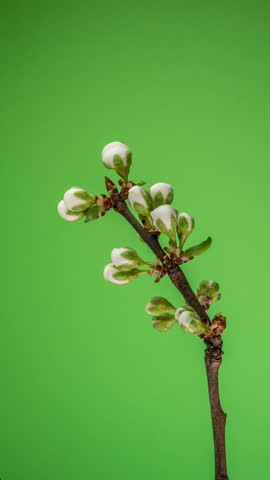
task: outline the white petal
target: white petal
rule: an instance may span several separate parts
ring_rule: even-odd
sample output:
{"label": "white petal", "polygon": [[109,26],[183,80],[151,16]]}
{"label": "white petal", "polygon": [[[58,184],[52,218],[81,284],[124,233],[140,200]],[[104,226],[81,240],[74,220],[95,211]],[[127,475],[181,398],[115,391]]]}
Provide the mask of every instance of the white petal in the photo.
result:
{"label": "white petal", "polygon": [[69,215],[66,213],[70,210],[69,209],[65,203],[63,199],[62,201],[60,201],[57,207],[57,208],[59,215],[67,221],[70,222],[74,222],[82,218],[83,214],[82,212],[75,213],[71,215]]}
{"label": "white petal", "polygon": [[166,183],[156,183],[150,187],[150,194],[152,198],[153,200],[155,196],[155,195],[160,192],[161,193],[164,200],[166,200],[168,196],[168,195],[172,189],[171,185]]}
{"label": "white petal", "polygon": [[102,160],[105,166],[109,166],[110,168],[114,168],[113,160],[115,155],[119,155],[123,161],[124,165],[126,165],[126,158],[128,153],[130,152],[129,147],[124,144],[120,142],[111,142],[104,147],[102,151]]}
{"label": "white petal", "polygon": [[125,248],[114,248],[111,253],[111,257],[113,265],[119,267],[117,266],[126,265],[132,265],[133,263],[133,261],[123,257],[121,254],[124,252],[129,251],[129,249]]}
{"label": "white petal", "polygon": [[160,220],[163,222],[168,230],[171,230],[171,219],[172,215],[176,220],[176,211],[169,205],[164,204],[160,206],[153,210],[150,214],[154,223],[155,227],[158,228],[157,225],[157,221]]}
{"label": "white petal", "polygon": [[120,284],[118,285],[129,283],[129,281],[127,280],[118,280],[113,277],[113,274],[119,271],[118,270],[113,264],[109,264],[105,266],[104,273],[104,279],[110,281],[115,284]]}
{"label": "white petal", "polygon": [[182,325],[188,328],[189,328],[190,324],[191,321],[194,320],[194,316],[193,312],[186,310],[182,307],[180,307],[175,313],[175,317],[180,327],[180,325]]}
{"label": "white petal", "polygon": [[80,192],[85,192],[85,190],[78,187],[73,187],[69,189],[69,190],[65,192],[64,197],[65,204],[66,204],[69,210],[71,210],[75,207],[84,206],[87,208],[88,204],[86,201],[79,198],[75,195],[75,193]]}
{"label": "white petal", "polygon": [[148,203],[146,199],[146,194],[143,188],[139,186],[133,186],[129,191],[129,193],[128,198],[132,207],[134,207],[133,206],[135,202],[140,204],[143,205],[147,210],[148,208]]}

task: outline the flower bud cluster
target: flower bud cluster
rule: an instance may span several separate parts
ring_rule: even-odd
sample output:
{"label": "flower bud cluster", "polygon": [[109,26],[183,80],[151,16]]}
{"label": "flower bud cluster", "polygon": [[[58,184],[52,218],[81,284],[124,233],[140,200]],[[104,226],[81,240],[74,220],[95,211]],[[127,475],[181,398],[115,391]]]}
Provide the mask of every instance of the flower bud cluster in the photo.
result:
{"label": "flower bud cluster", "polygon": [[179,260],[178,263],[185,263],[194,257],[204,253],[211,245],[212,241],[211,237],[202,243],[189,248],[184,251],[183,248],[184,244],[194,229],[194,218],[185,212],[180,213],[170,205],[174,196],[172,187],[166,183],[158,183],[151,186],[149,190],[144,189],[142,186],[136,185],[130,188],[128,196],[131,207],[137,212],[144,225],[150,230],[154,230],[169,237],[169,248],[166,248],[167,251]]}
{"label": "flower bud cluster", "polygon": [[152,324],[154,328],[160,331],[166,331],[176,323],[178,323],[179,327],[188,333],[197,334],[207,333],[211,332],[210,326],[203,323],[198,315],[192,307],[186,305],[177,309],[166,299],[162,297],[153,297],[148,303],[145,308],[146,312],[150,314],[155,314],[152,318]]}
{"label": "flower bud cluster", "polygon": [[98,218],[102,211],[103,205],[103,201],[102,197],[95,196],[89,193],[83,189],[78,187],[73,187],[64,193],[64,198],[58,204],[57,209],[60,216],[69,222],[74,222],[80,219],[85,216],[87,222]]}
{"label": "flower bud cluster", "polygon": [[[135,250],[125,247],[123,248],[114,248],[111,253],[111,257],[112,263],[105,266],[104,273],[104,279],[116,284],[121,285],[129,283],[136,278],[143,274],[151,272],[151,268],[152,269],[156,267],[156,262],[147,262],[141,259]],[[146,267],[148,269],[141,269]]]}

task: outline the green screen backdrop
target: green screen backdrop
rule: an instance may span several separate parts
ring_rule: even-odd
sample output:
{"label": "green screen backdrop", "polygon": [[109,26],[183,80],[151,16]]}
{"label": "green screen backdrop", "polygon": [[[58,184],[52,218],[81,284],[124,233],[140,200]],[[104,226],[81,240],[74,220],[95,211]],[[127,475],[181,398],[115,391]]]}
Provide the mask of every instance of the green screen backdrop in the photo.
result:
{"label": "green screen backdrop", "polygon": [[7,2],[1,6],[2,214],[2,251],[3,255],[1,317],[0,480],[134,480],[213,479],[213,443],[201,340],[175,327],[164,335],[154,330],[144,308],[151,296],[163,295],[178,307],[184,302],[167,277],[157,284],[147,275],[129,285],[117,286],[103,280],[103,270],[114,247],[129,246],[137,249],[143,257],[153,261],[153,256],[121,217],[112,211],[97,222],[68,224],[57,215],[56,206],[67,189],[76,184],[95,194],[105,193],[103,178],[108,172],[115,181],[118,177],[101,164],[101,149],[108,143],[119,139],[133,150],[132,180],[171,183],[175,190],[175,207],[194,216],[196,224],[192,244],[213,236],[212,249],[183,267],[194,290],[202,279],[219,281],[223,299],[211,308],[211,314],[221,311],[227,316],[228,328],[224,335],[224,359],[220,374],[222,404],[227,415],[227,445],[230,480],[265,478],[269,475],[269,324],[267,306],[268,291],[269,201],[269,72],[270,7],[267,1],[196,1],[192,2],[114,1],[56,2]]}

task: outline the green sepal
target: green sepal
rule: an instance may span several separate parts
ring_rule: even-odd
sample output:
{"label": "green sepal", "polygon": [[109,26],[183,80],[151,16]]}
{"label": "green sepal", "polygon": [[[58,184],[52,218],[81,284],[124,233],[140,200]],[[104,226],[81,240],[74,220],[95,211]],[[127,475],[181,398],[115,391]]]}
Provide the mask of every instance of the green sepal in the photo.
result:
{"label": "green sepal", "polygon": [[83,212],[81,211],[69,210],[65,212],[66,214],[67,215],[71,215],[69,216],[75,215],[79,215],[77,216],[81,215],[81,217],[83,216]]}
{"label": "green sepal", "polygon": [[155,316],[152,318],[152,327],[161,332],[164,332],[168,330],[174,325],[176,321],[174,316],[173,314],[165,313],[164,314]]}
{"label": "green sepal", "polygon": [[126,164],[129,171],[132,161],[132,152],[128,152],[126,156]]}
{"label": "green sepal", "polygon": [[149,214],[149,210],[143,205],[137,202],[134,202],[133,205],[134,210],[140,215],[138,216],[146,217],[148,220]]}
{"label": "green sepal", "polygon": [[183,330],[187,333],[191,333],[195,335],[198,335],[204,333],[208,333],[211,331],[209,326],[208,326],[205,324],[194,319],[194,320],[191,321],[189,327],[187,327],[181,324],[180,327]]}
{"label": "green sepal", "polygon": [[189,224],[185,216],[180,214],[178,218],[177,227],[177,231],[180,242],[181,249],[189,236],[192,232],[193,231],[195,222],[194,223],[194,218],[189,215],[189,217],[191,220],[191,227]]}
{"label": "green sepal", "polygon": [[127,158],[127,165],[125,165],[120,155],[115,154],[113,158],[113,164],[116,171],[124,180],[127,184],[128,178],[128,176],[131,163],[132,155],[130,151],[127,155],[126,160]]}
{"label": "green sepal", "polygon": [[121,253],[121,257],[122,257],[133,262],[138,264],[138,265],[143,263],[141,259],[137,253],[137,252],[131,249],[128,249],[128,246],[127,249],[127,250]]}
{"label": "green sepal", "polygon": [[85,222],[87,223],[98,218],[99,218],[99,214],[101,209],[101,207],[95,204],[94,204],[87,209],[85,213],[86,217]]}
{"label": "green sepal", "polygon": [[175,231],[176,223],[175,219],[172,215],[171,218],[172,229],[168,230],[165,224],[162,220],[158,219],[156,223],[157,229],[162,233],[166,235],[171,239],[172,239],[174,244],[175,244],[176,240],[176,233]]}
{"label": "green sepal", "polygon": [[165,200],[161,192],[158,192],[154,195],[153,200],[153,209],[164,204],[171,204],[173,200],[173,191],[170,190]]}
{"label": "green sepal", "polygon": [[181,253],[181,257],[187,257],[196,256],[200,255],[209,249],[212,243],[212,238],[208,236],[207,240],[206,240],[200,244],[189,248]]}
{"label": "green sepal", "polygon": [[118,270],[117,272],[113,274],[113,276],[116,280],[120,280],[120,281],[124,280],[128,280],[131,281],[136,278],[143,273],[147,273],[144,271],[142,271],[138,269],[134,268],[129,269],[125,268],[125,269],[118,268]]}
{"label": "green sepal", "polygon": [[155,208],[165,203],[164,200],[163,196],[162,196],[161,192],[157,192],[153,199],[154,206]]}
{"label": "green sepal", "polygon": [[96,204],[96,199],[94,195],[87,193],[89,192],[83,191],[84,192],[78,191],[80,192],[75,192],[74,195],[75,196],[80,199],[88,203],[89,206],[94,204],[95,202]]}

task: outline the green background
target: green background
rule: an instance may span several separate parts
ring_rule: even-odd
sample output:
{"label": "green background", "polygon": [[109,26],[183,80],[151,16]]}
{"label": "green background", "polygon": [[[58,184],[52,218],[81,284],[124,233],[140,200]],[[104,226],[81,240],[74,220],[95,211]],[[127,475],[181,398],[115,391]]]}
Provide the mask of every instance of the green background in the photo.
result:
{"label": "green background", "polygon": [[147,275],[129,285],[117,286],[103,280],[103,271],[113,247],[129,246],[137,249],[147,259],[154,258],[125,221],[113,211],[97,222],[68,224],[57,215],[56,206],[66,190],[76,184],[96,194],[104,192],[103,175],[110,173],[100,162],[101,150],[106,143],[117,140],[127,143],[133,151],[132,180],[171,183],[175,190],[175,207],[194,216],[197,225],[189,246],[213,235],[212,250],[183,267],[194,289],[202,279],[216,280],[221,284],[222,300],[210,310],[227,315],[228,328],[224,336],[224,357],[220,379],[223,409],[228,413],[227,442],[230,479],[266,478],[269,474],[269,321],[267,312],[269,223],[269,27],[269,3],[265,1],[123,2],[11,2],[1,6],[2,162],[2,251],[3,255],[1,317],[0,478],[4,480],[207,479],[213,478],[213,446],[201,341],[175,327],[164,335],[151,328],[151,319],[143,309],[153,295],[163,295],[178,307],[184,302],[167,277],[157,284]]}

